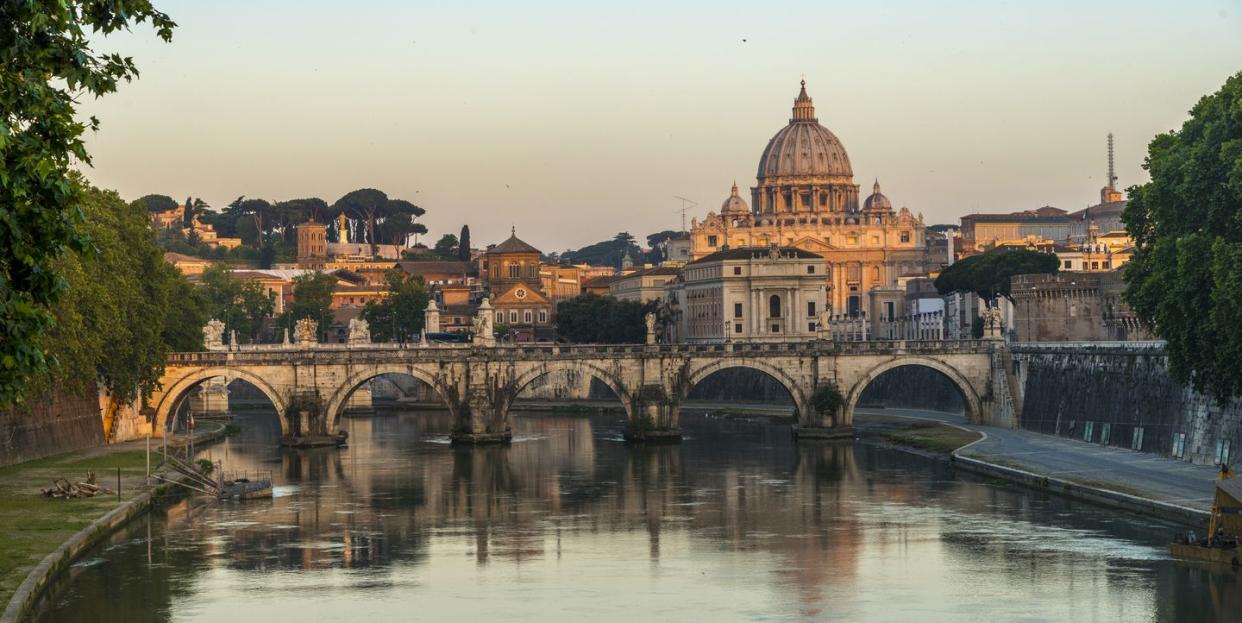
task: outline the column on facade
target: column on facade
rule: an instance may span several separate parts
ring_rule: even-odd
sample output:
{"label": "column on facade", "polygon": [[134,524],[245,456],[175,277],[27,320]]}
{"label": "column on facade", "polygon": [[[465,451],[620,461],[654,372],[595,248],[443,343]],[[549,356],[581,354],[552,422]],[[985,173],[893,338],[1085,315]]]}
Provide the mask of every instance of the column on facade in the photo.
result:
{"label": "column on facade", "polygon": [[799,292],[798,288],[791,288],[791,317],[792,329],[791,334],[795,335],[799,332],[803,317],[801,307]]}

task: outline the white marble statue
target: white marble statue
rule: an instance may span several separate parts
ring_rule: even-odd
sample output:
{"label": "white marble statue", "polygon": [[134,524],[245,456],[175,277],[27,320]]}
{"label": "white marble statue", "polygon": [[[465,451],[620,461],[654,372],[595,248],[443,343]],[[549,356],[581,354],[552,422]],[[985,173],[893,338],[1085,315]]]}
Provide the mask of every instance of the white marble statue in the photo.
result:
{"label": "white marble statue", "polygon": [[354,318],[350,320],[348,327],[348,335],[347,342],[351,345],[356,345],[371,344],[371,339],[368,320],[360,318]]}
{"label": "white marble statue", "polygon": [[216,319],[212,319],[202,328],[204,344],[207,350],[219,350],[224,348],[223,339],[225,326],[224,323]]}
{"label": "white marble statue", "polygon": [[304,318],[296,321],[294,329],[294,339],[297,344],[305,346],[305,345],[318,343],[318,322],[309,318]]}

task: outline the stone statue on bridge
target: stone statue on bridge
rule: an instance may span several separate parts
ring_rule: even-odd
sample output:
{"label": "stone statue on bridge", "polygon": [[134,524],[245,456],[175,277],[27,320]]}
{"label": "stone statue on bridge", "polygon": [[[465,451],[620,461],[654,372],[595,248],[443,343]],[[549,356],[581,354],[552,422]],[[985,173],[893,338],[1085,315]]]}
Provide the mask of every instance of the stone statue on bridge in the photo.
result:
{"label": "stone statue on bridge", "polygon": [[296,320],[294,330],[294,338],[296,343],[303,347],[318,343],[318,323],[314,319],[307,318]]}
{"label": "stone statue on bridge", "polygon": [[352,346],[361,345],[367,345],[371,344],[371,338],[369,330],[369,324],[367,320],[360,318],[354,318],[349,321],[347,343]]}
{"label": "stone statue on bridge", "polygon": [[495,346],[494,323],[494,310],[490,303],[489,298],[484,298],[478,307],[473,327],[474,329],[473,344],[485,346]]}
{"label": "stone statue on bridge", "polygon": [[644,317],[646,328],[646,344],[653,345],[657,343],[656,326],[656,314],[652,312],[648,312]]}
{"label": "stone statue on bridge", "polygon": [[998,307],[987,307],[980,313],[984,324],[984,339],[1002,339],[1002,313]]}
{"label": "stone statue on bridge", "polygon": [[223,339],[225,327],[224,323],[217,319],[211,319],[202,329],[204,345],[207,351],[225,350]]}

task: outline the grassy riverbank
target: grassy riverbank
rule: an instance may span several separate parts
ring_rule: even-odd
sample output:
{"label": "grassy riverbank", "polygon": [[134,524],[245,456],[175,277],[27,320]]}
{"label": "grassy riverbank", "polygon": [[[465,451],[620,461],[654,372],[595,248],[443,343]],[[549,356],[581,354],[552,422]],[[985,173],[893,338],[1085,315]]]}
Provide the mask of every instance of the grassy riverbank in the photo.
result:
{"label": "grassy riverbank", "polygon": [[885,432],[882,437],[891,443],[911,447],[921,450],[938,453],[948,454],[963,446],[979,439],[982,436],[978,433],[939,423],[916,421],[909,423],[909,427],[899,430]]}
{"label": "grassy riverbank", "polygon": [[[125,501],[138,495],[144,490],[146,466],[143,442],[108,447],[92,448],[0,468],[0,606],[6,604],[32,568],[74,534]],[[120,496],[102,494],[92,498],[61,500],[44,497],[38,490],[51,487],[53,479],[63,477],[73,482],[84,481],[89,470],[96,473],[99,485],[116,490],[118,469],[121,476]]]}

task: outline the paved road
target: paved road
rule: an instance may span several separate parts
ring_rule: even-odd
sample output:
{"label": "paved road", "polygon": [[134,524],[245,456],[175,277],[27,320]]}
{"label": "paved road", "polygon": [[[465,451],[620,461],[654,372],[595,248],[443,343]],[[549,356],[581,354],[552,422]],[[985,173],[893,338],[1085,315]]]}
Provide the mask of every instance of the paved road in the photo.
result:
{"label": "paved road", "polygon": [[933,420],[955,424],[987,434],[988,438],[960,452],[965,456],[985,460],[1051,477],[1203,510],[1210,510],[1217,470],[1214,466],[1199,465],[1155,455],[1019,430],[967,424],[963,417],[939,412],[898,409],[860,410],[856,413],[861,416],[894,416]]}

